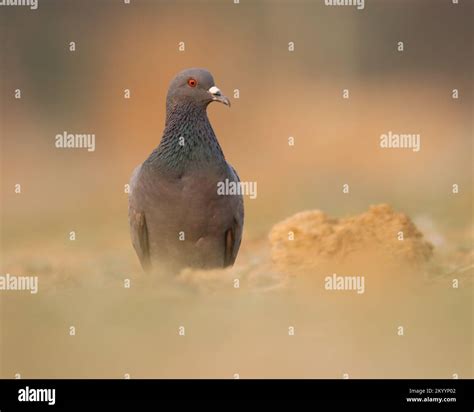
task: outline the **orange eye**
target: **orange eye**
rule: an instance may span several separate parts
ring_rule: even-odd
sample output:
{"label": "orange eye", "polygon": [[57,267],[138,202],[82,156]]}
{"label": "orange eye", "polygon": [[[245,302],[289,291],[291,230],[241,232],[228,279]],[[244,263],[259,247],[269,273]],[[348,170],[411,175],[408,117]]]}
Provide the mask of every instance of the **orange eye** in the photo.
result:
{"label": "orange eye", "polygon": [[196,87],[197,85],[197,80],[193,79],[195,78],[191,78],[189,79],[188,80],[188,85],[191,87]]}

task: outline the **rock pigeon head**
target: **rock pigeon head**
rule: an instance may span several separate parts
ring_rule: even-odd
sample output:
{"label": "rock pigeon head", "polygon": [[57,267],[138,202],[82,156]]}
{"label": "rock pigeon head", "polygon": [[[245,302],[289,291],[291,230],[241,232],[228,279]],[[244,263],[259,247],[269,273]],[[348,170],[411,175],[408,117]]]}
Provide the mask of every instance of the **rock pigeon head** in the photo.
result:
{"label": "rock pigeon head", "polygon": [[230,107],[230,102],[228,98],[221,94],[219,88],[215,86],[213,76],[208,70],[199,68],[190,68],[182,71],[173,79],[169,87],[167,98],[168,105],[174,106],[184,104],[189,104],[204,108],[210,103],[214,101],[220,102]]}

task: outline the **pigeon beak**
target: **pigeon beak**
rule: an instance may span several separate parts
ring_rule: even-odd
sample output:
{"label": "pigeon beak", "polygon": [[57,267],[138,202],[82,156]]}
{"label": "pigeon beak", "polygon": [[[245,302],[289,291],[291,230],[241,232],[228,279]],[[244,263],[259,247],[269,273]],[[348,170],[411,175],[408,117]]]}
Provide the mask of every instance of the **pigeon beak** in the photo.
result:
{"label": "pigeon beak", "polygon": [[220,102],[230,107],[231,105],[229,99],[221,93],[220,89],[215,86],[213,86],[208,90],[212,97],[212,100]]}

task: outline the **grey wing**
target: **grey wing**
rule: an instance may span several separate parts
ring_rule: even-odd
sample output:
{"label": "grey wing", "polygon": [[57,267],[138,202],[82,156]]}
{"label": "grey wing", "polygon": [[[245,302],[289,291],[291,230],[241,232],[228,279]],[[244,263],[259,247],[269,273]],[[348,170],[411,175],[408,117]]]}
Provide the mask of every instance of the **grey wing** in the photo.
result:
{"label": "grey wing", "polygon": [[145,271],[149,270],[151,266],[148,232],[145,213],[140,208],[137,199],[137,195],[135,191],[137,182],[141,167],[141,164],[133,172],[130,182],[129,205],[129,218],[130,232],[133,245],[142,266]]}
{"label": "grey wing", "polygon": [[[236,201],[235,210],[231,227],[226,229],[224,242],[225,240],[224,265],[225,267],[234,265],[240,246],[241,242],[244,218],[244,210],[243,199],[241,195],[235,197]],[[230,164],[229,166],[232,180],[240,182],[240,178],[234,168]]]}

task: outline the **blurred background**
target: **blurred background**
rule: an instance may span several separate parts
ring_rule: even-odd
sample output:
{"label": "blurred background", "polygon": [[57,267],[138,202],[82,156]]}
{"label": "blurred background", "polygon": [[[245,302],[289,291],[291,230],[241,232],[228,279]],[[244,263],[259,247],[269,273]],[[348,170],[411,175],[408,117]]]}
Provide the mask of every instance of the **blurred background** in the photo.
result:
{"label": "blurred background", "polygon": [[[379,310],[389,295],[375,298],[357,312],[348,300],[326,301],[296,294],[263,296],[249,289],[239,301],[223,292],[210,298],[146,283],[129,240],[125,186],[134,168],[159,144],[164,124],[165,98],[169,82],[184,67],[205,67],[213,73],[217,86],[232,100],[232,109],[211,104],[208,114],[226,156],[244,181],[257,181],[258,199],[245,198],[246,218],[240,264],[265,256],[265,238],[273,224],[299,211],[316,208],[337,217],[362,213],[372,204],[385,203],[413,218],[444,259],[472,254],[472,144],[473,2],[460,0],[457,6],[449,0],[367,0],[363,11],[352,7],[326,7],[323,0],[213,1],[88,0],[39,0],[39,8],[0,7],[1,274],[38,275],[41,289],[39,294],[1,292],[1,378],[20,373],[27,377],[119,377],[128,372],[134,377],[231,377],[240,371],[242,377],[339,377],[348,370],[360,377],[450,377],[455,373],[472,378],[472,286],[460,296],[422,289],[397,301],[421,333],[400,346],[389,333],[403,316],[392,314],[396,304],[371,323],[366,315]],[[379,148],[379,136],[389,131],[421,134],[421,151]],[[96,151],[55,149],[55,135],[62,132],[96,134]],[[287,342],[287,322],[297,322],[306,333],[296,347]],[[176,330],[183,322],[194,326],[194,337],[179,340]],[[134,279],[138,286],[126,292],[122,285],[124,277]],[[68,336],[69,325],[79,326],[76,338]],[[334,319],[321,319],[329,304]],[[452,194],[452,184],[459,184],[460,194]],[[350,194],[342,193],[342,184],[350,185]],[[397,42],[404,41],[404,52],[397,51]],[[342,99],[343,89],[349,89],[350,99]],[[452,99],[452,89],[459,89],[459,99]],[[124,89],[131,90],[131,99],[124,99]],[[76,241],[69,241],[69,232],[76,231]],[[68,51],[71,41],[77,43],[75,52]],[[295,138],[295,146],[288,146],[289,135]],[[15,99],[15,89],[21,89],[21,99]],[[15,194],[15,184],[21,184],[21,194]],[[288,42],[294,42],[294,51],[288,51]]]}

